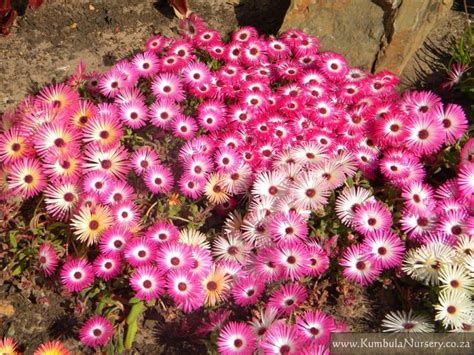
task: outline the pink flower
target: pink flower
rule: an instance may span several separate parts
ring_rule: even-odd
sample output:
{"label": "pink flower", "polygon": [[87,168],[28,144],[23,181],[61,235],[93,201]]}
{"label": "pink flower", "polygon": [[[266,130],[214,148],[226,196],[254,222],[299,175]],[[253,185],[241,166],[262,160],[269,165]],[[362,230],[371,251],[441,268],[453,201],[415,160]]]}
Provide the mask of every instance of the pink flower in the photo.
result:
{"label": "pink flower", "polygon": [[94,279],[94,271],[92,267],[86,260],[82,259],[71,259],[66,261],[61,270],[60,276],[62,283],[69,292],[78,292],[89,286],[93,283]]}
{"label": "pink flower", "polygon": [[163,294],[165,281],[162,274],[157,267],[147,265],[138,267],[134,273],[130,277],[129,281],[132,288],[135,292],[135,297],[147,301],[154,299]]}
{"label": "pink flower", "polygon": [[38,260],[39,268],[46,276],[50,276],[54,273],[56,269],[58,264],[58,260],[56,252],[53,246],[46,242],[41,244],[38,254]]}
{"label": "pink flower", "polygon": [[81,327],[79,337],[82,343],[91,347],[95,348],[99,346],[103,346],[108,343],[113,334],[113,325],[109,320],[102,316],[96,315],[91,318]]}

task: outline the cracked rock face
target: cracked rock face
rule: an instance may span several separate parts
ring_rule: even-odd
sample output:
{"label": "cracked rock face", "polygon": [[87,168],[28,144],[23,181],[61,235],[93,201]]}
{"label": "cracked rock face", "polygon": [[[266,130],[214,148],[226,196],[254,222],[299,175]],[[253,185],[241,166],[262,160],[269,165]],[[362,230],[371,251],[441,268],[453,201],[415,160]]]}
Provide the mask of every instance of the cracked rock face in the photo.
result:
{"label": "cracked rock face", "polygon": [[319,37],[321,44],[321,49],[335,51],[344,55],[352,66],[359,66],[376,72],[385,69],[400,74],[410,58],[422,44],[426,36],[440,18],[446,14],[453,4],[453,0],[339,0],[335,1],[319,0],[292,0],[282,26],[281,32],[291,28],[297,28]]}

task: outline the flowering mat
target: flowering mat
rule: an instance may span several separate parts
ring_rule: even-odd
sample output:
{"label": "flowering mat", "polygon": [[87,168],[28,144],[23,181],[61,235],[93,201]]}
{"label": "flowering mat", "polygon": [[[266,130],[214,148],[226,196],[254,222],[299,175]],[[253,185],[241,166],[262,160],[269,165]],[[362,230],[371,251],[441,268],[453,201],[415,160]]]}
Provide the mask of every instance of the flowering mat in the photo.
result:
{"label": "flowering mat", "polygon": [[[72,329],[84,352],[101,351],[113,354],[132,349],[146,322],[155,320],[155,336],[163,342],[174,340],[201,352],[228,354],[327,354],[330,332],[373,330],[392,332],[470,331],[473,323],[474,231],[474,140],[469,139],[467,119],[460,105],[443,103],[434,92],[395,91],[400,78],[388,71],[373,74],[349,66],[341,54],[319,51],[318,39],[294,28],[276,37],[262,38],[253,27],[241,27],[225,42],[217,31],[208,28],[195,14],[180,23],[180,37],[153,36],[145,44],[145,50],[119,61],[107,73],[86,72],[82,63],[67,82],[44,87],[37,95],[26,97],[14,112],[3,114],[0,138],[1,185],[6,214],[6,266],[3,273],[11,278],[28,275],[19,286],[33,282],[61,293],[63,302],[69,302],[78,326]],[[15,341],[15,334],[6,333],[0,344],[0,353],[15,353],[16,349],[42,354],[70,352],[58,334],[36,348]]]}

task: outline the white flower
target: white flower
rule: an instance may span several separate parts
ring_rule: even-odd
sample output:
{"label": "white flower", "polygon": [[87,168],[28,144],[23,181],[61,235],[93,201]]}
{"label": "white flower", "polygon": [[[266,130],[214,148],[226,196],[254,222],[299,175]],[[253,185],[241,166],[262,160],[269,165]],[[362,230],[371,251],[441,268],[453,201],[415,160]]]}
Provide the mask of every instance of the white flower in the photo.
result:
{"label": "white flower", "polygon": [[471,319],[471,315],[474,310],[474,305],[470,299],[463,293],[457,290],[450,289],[447,291],[441,292],[439,298],[440,304],[434,306],[437,312],[434,320],[440,320],[445,328],[463,329],[463,324],[469,324]]}
{"label": "white flower", "polygon": [[404,311],[395,311],[388,313],[382,323],[382,327],[386,329],[382,330],[385,332],[408,333],[412,333],[414,332],[425,333],[434,332],[434,326],[429,320],[429,318],[423,315],[413,315],[411,309],[408,313]]}

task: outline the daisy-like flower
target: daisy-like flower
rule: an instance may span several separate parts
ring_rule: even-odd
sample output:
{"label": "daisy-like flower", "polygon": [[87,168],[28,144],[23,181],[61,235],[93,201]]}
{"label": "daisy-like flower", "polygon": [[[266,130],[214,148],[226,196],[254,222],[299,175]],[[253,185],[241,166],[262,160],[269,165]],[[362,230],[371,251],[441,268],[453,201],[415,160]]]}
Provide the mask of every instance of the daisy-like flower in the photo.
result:
{"label": "daisy-like flower", "polygon": [[56,270],[58,264],[58,260],[57,256],[56,251],[53,246],[49,243],[46,242],[41,244],[38,253],[38,261],[39,269],[43,272],[45,276],[51,276]]}
{"label": "daisy-like flower", "polygon": [[93,265],[96,276],[101,278],[107,281],[113,278],[119,274],[121,269],[121,263],[119,258],[117,254],[111,253],[106,254],[108,255],[99,255],[94,261]]}
{"label": "daisy-like flower", "polygon": [[267,330],[263,338],[260,343],[260,347],[263,349],[264,353],[273,354],[284,354],[293,355],[299,354],[304,347],[304,339],[297,327],[283,323],[277,323]]}
{"label": "daisy-like flower", "polygon": [[450,90],[459,83],[463,75],[470,70],[470,69],[469,65],[460,63],[452,63],[452,64],[447,74],[447,80],[440,85],[441,88],[446,90]]}
{"label": "daisy-like flower", "polygon": [[296,205],[304,209],[316,210],[327,203],[327,198],[330,194],[330,189],[325,180],[310,172],[304,172],[296,179],[290,188],[289,191],[295,198]]}
{"label": "daisy-like flower", "polygon": [[33,139],[35,148],[38,154],[42,157],[49,155],[61,157],[60,156],[66,155],[75,151],[79,148],[79,132],[71,127],[62,122],[53,122],[51,123],[46,123],[41,126],[35,134]]}
{"label": "daisy-like flower", "polygon": [[172,121],[173,121],[181,114],[179,108],[173,101],[169,100],[159,100],[154,102],[150,108],[149,113],[150,118],[151,116],[151,122],[154,126],[165,129],[169,127]]}
{"label": "daisy-like flower", "polygon": [[192,264],[192,260],[191,247],[188,245],[180,243],[164,243],[161,244],[156,256],[157,263],[161,270],[168,271],[176,269],[179,270],[188,270]]}
{"label": "daisy-like flower", "polygon": [[95,348],[99,346],[103,346],[108,343],[113,334],[113,325],[109,320],[104,317],[96,315],[91,318],[87,320],[80,330],[79,335],[80,341],[84,344]]}
{"label": "daisy-like flower", "polygon": [[93,283],[94,279],[94,271],[92,266],[86,260],[81,258],[82,259],[71,259],[66,261],[61,270],[60,274],[61,282],[69,292],[79,292]]}
{"label": "daisy-like flower", "polygon": [[138,100],[134,100],[120,105],[119,110],[120,118],[125,125],[133,129],[137,129],[142,127],[146,125],[146,121],[148,120],[148,109],[144,102]]}
{"label": "daisy-like flower", "polygon": [[296,317],[296,325],[298,329],[300,329],[305,339],[306,338],[308,343],[315,343],[325,345],[329,345],[330,334],[335,328],[335,322],[331,316],[320,311],[308,311],[301,315]]}
{"label": "daisy-like flower", "polygon": [[242,163],[238,168],[231,172],[224,174],[224,188],[231,194],[236,195],[241,194],[248,190],[250,186],[252,181],[252,177],[253,173],[251,168],[247,163]]}
{"label": "daisy-like flower", "polygon": [[283,213],[279,213],[274,215],[270,223],[270,235],[277,245],[286,245],[295,243],[304,242],[308,234],[307,221],[302,215],[295,213],[290,212],[289,214]]}
{"label": "daisy-like flower", "polygon": [[433,207],[435,203],[434,198],[434,193],[433,189],[430,185],[419,182],[413,182],[403,187],[402,192],[402,197],[405,202],[405,206],[410,209],[419,210],[425,210]]}
{"label": "daisy-like flower", "polygon": [[153,93],[157,98],[158,100],[162,100],[181,101],[185,98],[184,93],[182,86],[181,79],[177,76],[173,74],[169,73],[162,73],[155,77],[151,87]]}
{"label": "daisy-like flower", "polygon": [[219,149],[215,154],[214,160],[216,164],[218,171],[222,173],[228,173],[233,171],[241,165],[241,160],[237,152],[233,149],[228,147],[224,147]]}
{"label": "daisy-like flower", "polygon": [[194,119],[190,117],[183,115],[177,115],[171,123],[172,129],[175,136],[188,140],[194,137],[198,127]]}
{"label": "daisy-like flower", "polygon": [[204,293],[198,276],[183,270],[172,270],[167,274],[166,281],[166,287],[169,294],[178,307],[187,313],[189,313],[203,305],[204,301]]}
{"label": "daisy-like flower", "polygon": [[307,291],[304,286],[298,283],[290,283],[282,286],[271,294],[267,306],[275,308],[280,312],[285,315],[290,315],[292,311],[293,311],[306,300],[307,296]]}
{"label": "daisy-like flower", "polygon": [[8,183],[9,188],[16,194],[18,194],[24,198],[29,198],[33,197],[43,190],[46,185],[45,177],[39,161],[28,158],[24,158],[17,161],[9,168]]}
{"label": "daisy-like flower", "polygon": [[128,263],[134,267],[138,267],[148,265],[156,259],[157,245],[153,242],[143,237],[129,240],[126,244],[124,250],[124,256]]}
{"label": "daisy-like flower", "polygon": [[344,268],[343,275],[351,281],[354,281],[364,286],[373,282],[379,275],[381,271],[380,266],[378,266],[371,256],[364,251],[361,245],[354,244],[345,250],[340,263]]}
{"label": "daisy-like flower", "polygon": [[441,321],[444,327],[447,328],[462,329],[464,324],[469,324],[471,320],[471,316],[474,309],[474,304],[466,294],[458,290],[449,289],[445,292],[440,293],[439,298],[439,304],[434,306],[436,313],[435,320]]}
{"label": "daisy-like flower", "polygon": [[133,202],[124,201],[113,205],[111,210],[111,214],[115,221],[117,226],[121,226],[125,228],[132,229],[137,226],[140,218],[141,217],[137,206],[133,204]]}
{"label": "daisy-like flower", "polygon": [[50,156],[45,159],[43,165],[45,174],[54,182],[64,182],[76,183],[79,179],[79,178],[83,173],[81,169],[82,165],[82,159],[77,152],[77,154],[67,156],[59,157]]}
{"label": "daisy-like flower", "polygon": [[166,193],[170,191],[173,186],[174,182],[173,177],[170,170],[166,167],[161,165],[156,165],[148,169],[147,169],[144,175],[144,179],[146,187],[153,193],[157,194],[158,193]]}
{"label": "daisy-like flower", "polygon": [[247,306],[256,303],[265,289],[264,281],[256,276],[251,275],[249,276],[239,277],[236,281],[232,288],[232,295],[236,303],[241,306]]}
{"label": "daisy-like flower", "polygon": [[202,283],[205,295],[205,304],[212,307],[219,303],[223,301],[227,298],[230,287],[230,276],[221,268],[215,265],[211,270],[209,274],[204,278],[203,277]]}
{"label": "daisy-like flower", "polygon": [[158,165],[159,165],[159,158],[157,154],[154,149],[148,146],[144,146],[135,150],[131,156],[131,162],[133,166],[134,171],[139,175],[145,172],[149,169]]}
{"label": "daisy-like flower", "polygon": [[445,133],[444,132],[442,123],[434,117],[425,115],[421,116],[412,116],[407,125],[407,129],[408,135],[405,141],[406,146],[418,155],[426,155],[437,151],[441,146],[444,140]]}
{"label": "daisy-like flower", "polygon": [[461,234],[467,234],[467,223],[468,214],[462,210],[446,211],[440,218],[438,222],[438,231],[444,235],[450,236],[454,238],[458,238]]}
{"label": "daisy-like flower", "polygon": [[113,227],[106,230],[103,234],[100,240],[99,248],[100,252],[106,255],[110,253],[118,255],[123,251],[128,241],[132,238],[132,234],[128,230],[121,228]]}
{"label": "daisy-like flower", "polygon": [[438,120],[442,123],[444,129],[445,135],[445,139],[446,143],[450,144],[454,144],[457,140],[461,138],[468,128],[468,122],[466,118],[465,114],[461,106],[454,104],[448,104],[443,111],[441,106],[435,110],[434,114]]}
{"label": "daisy-like flower", "polygon": [[224,180],[222,175],[218,173],[212,173],[208,178],[207,182],[205,186],[205,194],[210,203],[215,204],[222,204],[229,201],[229,196],[226,191],[224,187]]}
{"label": "daisy-like flower", "polygon": [[202,180],[196,177],[192,177],[189,173],[185,173],[180,179],[178,183],[182,194],[194,200],[199,198],[203,194],[205,186]]}
{"label": "daisy-like flower", "polygon": [[123,130],[122,125],[118,118],[111,114],[105,114],[103,115],[97,115],[90,119],[82,129],[82,140],[86,143],[95,143],[105,148],[112,146],[120,142],[123,135]]}
{"label": "daisy-like flower", "polygon": [[198,62],[193,62],[186,67],[183,71],[183,77],[185,82],[191,87],[197,87],[204,84],[209,83],[210,81],[211,74],[208,68],[204,63]]}
{"label": "daisy-like flower", "polygon": [[336,81],[341,80],[345,77],[348,72],[348,66],[347,62],[344,57],[336,53],[327,51],[322,55],[320,59],[321,71],[327,78]]}
{"label": "daisy-like flower", "polygon": [[309,261],[307,274],[313,276],[318,276],[324,273],[328,269],[329,265],[329,258],[327,254],[320,245],[315,243],[311,243],[306,245],[307,253]]}
{"label": "daisy-like flower", "polygon": [[380,265],[380,267],[384,269],[394,267],[401,265],[401,264],[405,250],[404,242],[395,234],[389,231],[376,231],[365,238],[363,244],[363,249],[370,254],[373,260]]}
{"label": "daisy-like flower", "polygon": [[256,196],[268,196],[275,197],[284,195],[287,190],[288,186],[286,181],[286,177],[284,173],[276,171],[271,171],[269,172],[262,172],[258,174],[255,178],[254,185],[253,184],[252,194]]}
{"label": "daisy-like flower", "polygon": [[359,207],[366,201],[372,197],[371,192],[361,187],[347,187],[339,194],[336,200],[335,207],[336,214],[343,223],[348,226],[353,226],[353,219],[357,209]]}
{"label": "daisy-like flower", "polygon": [[285,246],[275,249],[272,255],[273,262],[281,266],[284,277],[295,280],[306,274],[309,261],[306,249],[303,244],[299,243],[300,244],[294,244],[289,246]]}
{"label": "daisy-like flower", "polygon": [[85,160],[83,167],[85,172],[96,171],[102,171],[123,181],[130,168],[128,157],[128,153],[125,147],[120,145],[116,145],[107,149],[96,145],[89,145],[85,150],[84,154]]}
{"label": "daisy-like flower", "polygon": [[96,171],[88,174],[84,177],[83,186],[85,192],[88,193],[100,196],[102,196],[104,193],[110,186],[112,184],[111,179],[106,173],[100,171]]}
{"label": "daisy-like flower", "polygon": [[106,73],[100,77],[99,81],[98,86],[100,93],[107,97],[113,98],[118,95],[122,88],[126,87],[126,83],[124,79],[124,75],[117,70],[113,68]]}
{"label": "daisy-like flower", "polygon": [[383,332],[406,333],[429,333],[434,332],[434,325],[427,316],[421,315],[416,315],[412,313],[412,309],[408,313],[404,311],[393,311],[385,315],[384,319],[382,323]]}
{"label": "daisy-like flower", "polygon": [[[152,50],[141,53],[136,54],[133,58],[131,63],[136,71],[140,76],[145,78],[149,78],[156,74],[159,70],[159,62],[158,58],[154,52],[161,46],[157,44]],[[158,44],[157,39],[152,40],[149,44],[154,42]]]}
{"label": "daisy-like flower", "polygon": [[439,279],[441,288],[445,293],[451,289],[456,290],[471,295],[474,291],[474,280],[471,276],[469,272],[463,265],[459,264],[446,264],[440,269],[439,274]]}
{"label": "daisy-like flower", "polygon": [[146,238],[154,241],[159,244],[166,243],[166,242],[173,243],[177,242],[179,238],[179,230],[171,223],[164,221],[157,221],[146,231],[145,236]]}
{"label": "daisy-like flower", "polygon": [[307,164],[308,165],[312,165],[324,162],[327,157],[326,149],[322,146],[312,142],[309,143],[304,143],[299,147],[294,149],[293,154],[294,158],[296,162],[303,165]]}
{"label": "daisy-like flower", "polygon": [[154,266],[146,265],[144,266],[139,266],[135,271],[130,277],[129,281],[132,288],[135,292],[135,297],[147,301],[149,301],[158,297],[164,293],[164,289],[165,281],[162,274],[158,268]]}
{"label": "daisy-like flower", "polygon": [[221,354],[229,355],[242,354],[252,354],[256,348],[256,341],[255,337],[250,326],[244,323],[232,322],[228,322],[220,332],[217,341],[218,349]]}
{"label": "daisy-like flower", "polygon": [[85,243],[89,246],[95,244],[106,229],[112,225],[113,221],[109,208],[105,206],[99,205],[94,208],[91,208],[87,206],[83,206],[73,217],[71,221],[71,225],[74,229],[74,233],[78,240]]}
{"label": "daisy-like flower", "polygon": [[404,93],[402,105],[402,109],[406,112],[416,116],[421,117],[431,116],[435,109],[442,105],[441,98],[434,93],[430,91],[422,91],[418,92],[412,91],[408,91]]}
{"label": "daisy-like flower", "polygon": [[[36,350],[35,349],[34,355],[68,355],[71,353],[70,352],[63,343],[57,340],[53,340],[55,341],[49,341],[40,345]],[[1,349],[0,347],[0,351],[1,353]]]}
{"label": "daisy-like flower", "polygon": [[21,133],[19,129],[15,128],[12,128],[0,134],[0,162],[5,164],[9,164],[14,162],[29,155],[32,150],[26,138]]}
{"label": "daisy-like flower", "polygon": [[17,355],[16,349],[17,345],[13,338],[9,337],[5,337],[0,339],[0,354],[15,355]]}
{"label": "daisy-like flower", "polygon": [[386,231],[390,229],[392,222],[392,216],[388,208],[383,205],[378,201],[370,202],[372,201],[367,201],[362,204],[355,210],[355,214],[353,220],[353,225],[356,231],[364,235],[370,235],[377,231]]}
{"label": "daisy-like flower", "polygon": [[451,246],[438,242],[432,242],[417,248],[408,250],[405,255],[402,270],[414,279],[429,285],[439,285],[439,273],[442,267],[447,264],[451,264],[452,261],[455,255],[455,251]]}
{"label": "daisy-like flower", "polygon": [[68,85],[62,84],[54,84],[44,87],[37,96],[36,101],[40,106],[45,106],[58,112],[63,111],[69,110],[73,106],[79,101],[79,96],[77,92],[73,91]]}
{"label": "daisy-like flower", "polygon": [[44,193],[45,199],[46,209],[50,215],[54,217],[59,220],[66,221],[69,219],[73,210],[76,206],[79,200],[79,196],[80,190],[76,185],[69,183],[58,185],[50,184],[46,189]]}
{"label": "daisy-like flower", "polygon": [[109,205],[113,205],[125,201],[134,201],[134,191],[132,187],[125,182],[116,180],[112,180],[108,188],[102,193],[101,198],[102,202]]}
{"label": "daisy-like flower", "polygon": [[241,264],[243,264],[246,262],[251,250],[251,246],[246,243],[240,236],[232,235],[226,236],[220,236],[214,240],[213,245],[213,251],[212,253],[216,260],[229,260],[236,261]]}

